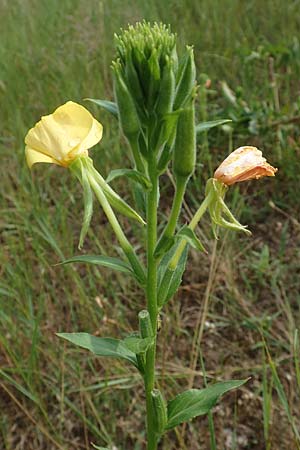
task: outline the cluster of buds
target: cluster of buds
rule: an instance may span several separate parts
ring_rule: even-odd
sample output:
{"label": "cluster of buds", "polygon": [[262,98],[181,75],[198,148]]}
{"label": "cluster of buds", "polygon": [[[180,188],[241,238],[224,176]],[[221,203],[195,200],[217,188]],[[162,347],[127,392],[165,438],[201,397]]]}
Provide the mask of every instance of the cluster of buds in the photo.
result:
{"label": "cluster of buds", "polygon": [[[177,124],[183,111],[187,109],[193,109],[195,93],[195,67],[192,47],[186,47],[183,57],[178,61],[176,46],[176,37],[165,24],[151,24],[143,22],[122,31],[116,38],[117,57],[113,64],[115,97],[117,102],[121,127],[131,146],[136,165],[140,169],[142,165],[140,158],[147,160],[150,152],[158,155],[158,168],[162,172],[171,158],[176,134]],[[185,114],[183,129],[194,129],[194,121],[193,112],[189,113],[189,123],[187,123],[187,114]],[[188,146],[186,141],[185,146],[181,148],[181,160],[184,155],[182,154]]]}

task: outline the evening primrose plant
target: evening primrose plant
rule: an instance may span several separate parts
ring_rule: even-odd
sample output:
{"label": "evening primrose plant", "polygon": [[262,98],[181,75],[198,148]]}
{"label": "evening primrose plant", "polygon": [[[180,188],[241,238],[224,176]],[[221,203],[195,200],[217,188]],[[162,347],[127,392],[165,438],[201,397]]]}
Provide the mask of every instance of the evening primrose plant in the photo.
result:
{"label": "evening primrose plant", "polygon": [[[112,64],[114,82],[115,102],[90,99],[113,115],[119,121],[120,127],[127,140],[132,155],[132,167],[112,170],[106,181],[95,167],[88,151],[102,139],[102,125],[82,106],[70,101],[56,109],[53,114],[43,117],[28,133],[25,139],[27,164],[31,167],[37,163],[52,163],[69,169],[82,185],[84,205],[83,222],[79,240],[79,249],[83,246],[93,212],[94,197],[98,200],[118,240],[123,256],[119,258],[103,255],[79,255],[62,262],[67,263],[85,262],[116,270],[134,278],[145,294],[145,301],[137,315],[138,328],[136,332],[122,339],[95,336],[87,333],[58,333],[61,337],[100,356],[118,358],[133,365],[144,381],[146,401],[147,450],[155,450],[164,433],[197,416],[208,414],[223,394],[242,385],[246,380],[228,380],[211,384],[204,388],[186,390],[172,399],[166,399],[164,393],[157,388],[155,363],[159,313],[178,290],[184,273],[190,246],[204,253],[204,247],[194,232],[206,210],[210,214],[213,230],[216,237],[219,227],[250,233],[247,227],[240,224],[230,211],[224,200],[228,186],[241,181],[274,175],[276,170],[267,163],[260,150],[247,146],[235,150],[219,167],[212,178],[207,181],[204,199],[189,224],[179,226],[179,219],[183,201],[189,179],[194,172],[196,161],[196,131],[208,130],[225,122],[221,121],[208,122],[195,126],[195,102],[197,98],[196,72],[192,47],[187,46],[178,58],[176,46],[176,36],[163,24],[151,24],[142,22],[128,28],[115,37],[117,57]],[[118,213],[140,223],[146,230],[144,243],[146,263],[136,253],[118,220]],[[171,167],[175,189],[170,215],[164,224],[158,224],[158,210],[160,203],[160,178]],[[129,206],[111,187],[110,182],[120,176],[128,177],[133,183],[136,207]]]}

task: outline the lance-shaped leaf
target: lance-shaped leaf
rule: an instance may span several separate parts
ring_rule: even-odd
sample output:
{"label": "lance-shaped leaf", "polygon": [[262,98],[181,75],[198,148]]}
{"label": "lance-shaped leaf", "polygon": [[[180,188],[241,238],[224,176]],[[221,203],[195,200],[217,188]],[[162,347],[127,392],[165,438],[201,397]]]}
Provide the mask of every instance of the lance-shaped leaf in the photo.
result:
{"label": "lance-shaped leaf", "polygon": [[136,356],[132,351],[128,349],[126,345],[120,340],[112,338],[102,338],[96,337],[90,334],[81,332],[79,333],[57,333],[57,336],[67,340],[76,345],[83,348],[87,349],[93,353],[98,356],[119,358],[131,362],[134,366],[138,368],[138,364]]}
{"label": "lance-shaped leaf", "polygon": [[244,384],[247,380],[229,380],[231,381],[220,382],[203,389],[191,389],[180,394],[168,403],[168,421],[166,429],[171,429],[182,423],[190,420],[195,417],[206,414],[214,407],[222,395],[231,390],[238,388]]}
{"label": "lance-shaped leaf", "polygon": [[127,273],[134,276],[134,273],[131,268],[130,265],[120,259],[112,257],[99,255],[79,255],[68,259],[60,263],[61,265],[73,263],[86,263],[95,265],[99,265],[110,269],[122,272]]}
{"label": "lance-shaped leaf", "polygon": [[118,108],[116,103],[114,102],[109,101],[105,100],[88,98],[83,99],[86,100],[98,105],[104,109],[109,112],[116,117],[118,117]]}
{"label": "lance-shaped leaf", "polygon": [[227,123],[232,122],[232,120],[228,119],[218,119],[220,120],[216,120],[199,123],[200,124],[196,125],[196,133],[199,134],[210,130],[211,129]]}
{"label": "lance-shaped leaf", "polygon": [[152,184],[150,180],[144,175],[140,172],[136,170],[132,169],[115,169],[110,172],[106,180],[107,183],[109,183],[113,180],[120,177],[124,176],[132,180],[137,183],[141,186],[146,190],[148,190],[152,188]]}
{"label": "lance-shaped leaf", "polygon": [[182,281],[182,277],[184,272],[187,260],[188,250],[188,244],[182,253],[178,263],[175,270],[171,270],[168,268],[171,260],[178,245],[173,246],[162,259],[159,265],[158,272],[158,306],[160,307],[164,305],[177,291]]}
{"label": "lance-shaped leaf", "polygon": [[177,233],[176,238],[180,240],[183,239],[187,241],[193,248],[199,251],[207,253],[207,252],[203,245],[192,229],[187,226],[185,226]]}
{"label": "lance-shaped leaf", "polygon": [[123,340],[124,344],[129,350],[138,355],[146,352],[151,345],[153,344],[153,338],[149,337],[147,338],[143,338],[136,336],[128,336]]}

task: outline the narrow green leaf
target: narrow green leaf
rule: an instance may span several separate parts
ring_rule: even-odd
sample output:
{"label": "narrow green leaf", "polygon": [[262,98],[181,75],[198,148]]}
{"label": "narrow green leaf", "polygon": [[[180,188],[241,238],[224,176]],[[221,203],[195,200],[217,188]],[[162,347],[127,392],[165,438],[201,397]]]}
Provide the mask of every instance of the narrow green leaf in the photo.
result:
{"label": "narrow green leaf", "polygon": [[153,342],[153,339],[149,337],[147,338],[142,338],[135,336],[127,336],[123,341],[125,346],[131,351],[136,354],[141,354],[146,352]]}
{"label": "narrow green leaf", "polygon": [[19,392],[38,405],[39,405],[39,403],[38,398],[37,398],[25,388],[16,381],[4,371],[1,368],[0,370],[0,377],[1,377],[15,387]]}
{"label": "narrow green leaf", "polygon": [[116,117],[118,117],[118,108],[116,103],[114,102],[109,101],[105,100],[88,98],[83,99],[86,100],[98,105],[104,109],[109,112]]}
{"label": "narrow green leaf", "polygon": [[232,120],[228,119],[219,119],[221,120],[216,120],[199,123],[196,127],[196,133],[199,134],[226,123],[232,122]]}
{"label": "narrow green leaf", "polygon": [[124,359],[130,362],[137,367],[138,367],[136,356],[133,352],[128,349],[122,341],[117,339],[111,338],[102,338],[96,337],[87,333],[78,332],[80,333],[55,333],[60,337],[69,341],[74,344],[78,346],[89,350],[98,356],[119,358]]}
{"label": "narrow green leaf", "polygon": [[192,229],[186,226],[185,226],[177,233],[176,238],[184,239],[194,248],[199,251],[207,253],[207,252],[203,245],[196,235]]}
{"label": "narrow green leaf", "polygon": [[244,384],[247,380],[229,380],[231,381],[220,382],[203,389],[191,389],[180,394],[168,403],[168,421],[166,429],[170,429],[197,416],[206,414],[214,407],[221,396],[230,390],[238,388]]}
{"label": "narrow green leaf", "polygon": [[177,266],[174,271],[169,270],[168,266],[177,247],[177,245],[170,249],[167,253],[162,259],[159,265],[158,274],[159,285],[158,294],[158,303],[160,307],[167,302],[177,291],[181,283],[187,260],[188,250],[188,246],[186,246],[180,258]]}
{"label": "narrow green leaf", "polygon": [[159,258],[163,255],[165,254],[171,249],[175,242],[175,238],[174,236],[168,237],[170,236],[163,235],[161,239],[158,242],[155,249],[154,254],[155,258]]}
{"label": "narrow green leaf", "polygon": [[109,183],[113,180],[120,177],[124,176],[134,181],[139,184],[146,190],[147,190],[151,189],[152,185],[152,184],[148,178],[140,172],[136,170],[132,169],[115,169],[110,172],[106,180],[107,183]]}
{"label": "narrow green leaf", "polygon": [[79,255],[63,261],[59,264],[61,265],[79,262],[80,263],[86,263],[90,264],[99,265],[115,270],[133,275],[134,275],[133,271],[132,271],[130,266],[125,262],[117,258],[107,256],[95,255]]}

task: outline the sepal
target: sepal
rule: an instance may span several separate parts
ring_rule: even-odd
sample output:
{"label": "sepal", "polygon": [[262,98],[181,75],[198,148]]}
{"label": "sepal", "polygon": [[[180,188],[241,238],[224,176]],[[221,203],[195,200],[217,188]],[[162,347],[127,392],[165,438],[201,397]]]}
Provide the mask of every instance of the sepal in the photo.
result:
{"label": "sepal", "polygon": [[[217,227],[220,226],[229,229],[237,231],[242,231],[251,236],[251,232],[235,218],[225,203],[224,200],[225,195],[228,188],[227,186],[218,180],[212,178],[207,181],[206,188],[206,196],[211,196],[208,208],[212,222],[213,228],[213,232],[216,239],[217,237]],[[224,214],[228,218],[226,219],[224,218]]]}

